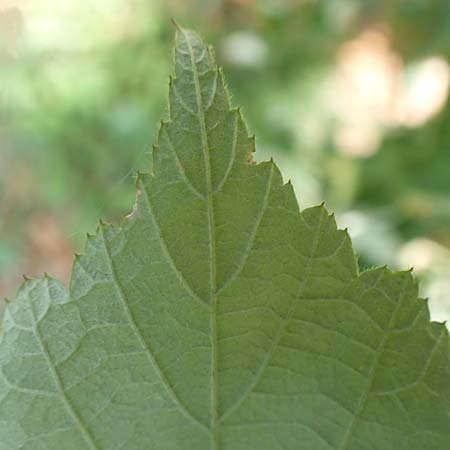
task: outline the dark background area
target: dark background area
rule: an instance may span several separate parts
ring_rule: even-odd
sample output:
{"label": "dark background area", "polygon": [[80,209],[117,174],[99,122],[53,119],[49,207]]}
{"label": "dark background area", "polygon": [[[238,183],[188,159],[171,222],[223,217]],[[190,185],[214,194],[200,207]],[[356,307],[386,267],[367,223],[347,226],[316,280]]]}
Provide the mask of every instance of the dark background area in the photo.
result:
{"label": "dark background area", "polygon": [[67,281],[74,253],[82,249],[85,233],[93,231],[99,218],[114,222],[130,211],[134,198],[134,170],[148,170],[150,145],[155,142],[159,119],[166,116],[166,100],[174,29],[170,18],[199,31],[216,49],[218,62],[223,66],[235,104],[241,104],[251,131],[257,134],[257,161],[273,156],[287,179],[292,179],[301,208],[324,202],[335,213],[340,227],[348,226],[363,268],[388,263],[393,269],[414,266],[424,296],[430,296],[433,317],[442,321],[450,316],[450,111],[449,99],[450,7],[448,0],[315,0],[150,1],[146,0],[0,0],[0,297],[13,296],[22,273],[39,276],[45,271]]}

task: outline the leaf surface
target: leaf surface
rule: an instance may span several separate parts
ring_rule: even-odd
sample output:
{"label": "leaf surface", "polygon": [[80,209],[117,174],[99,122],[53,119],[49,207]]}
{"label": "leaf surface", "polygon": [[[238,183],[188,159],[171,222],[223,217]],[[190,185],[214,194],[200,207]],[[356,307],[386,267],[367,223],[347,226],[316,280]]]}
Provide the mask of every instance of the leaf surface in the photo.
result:
{"label": "leaf surface", "polygon": [[212,52],[195,33],[179,28],[175,53],[175,77],[171,79],[169,97],[170,121],[162,122],[153,156],[152,173],[138,175],[135,211],[118,227],[101,223],[95,235],[88,238],[84,254],[75,259],[69,292],[61,283],[48,277],[26,281],[4,315],[0,347],[0,450],[9,450],[435,450],[450,449],[450,394],[448,334],[444,325],[430,322],[427,303],[418,297],[417,287],[409,272],[392,272],[383,267],[359,274],[348,232],[337,229],[334,219],[322,206],[299,211],[291,185],[285,184],[274,162],[253,163],[254,139],[249,137],[239,109],[231,109],[222,74],[216,67]]}

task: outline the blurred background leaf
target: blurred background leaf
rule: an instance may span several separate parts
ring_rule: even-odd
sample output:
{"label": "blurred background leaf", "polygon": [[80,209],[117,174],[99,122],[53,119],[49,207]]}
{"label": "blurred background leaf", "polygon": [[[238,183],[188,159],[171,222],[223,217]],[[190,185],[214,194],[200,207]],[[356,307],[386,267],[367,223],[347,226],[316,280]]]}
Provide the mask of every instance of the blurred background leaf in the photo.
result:
{"label": "blurred background leaf", "polygon": [[170,17],[199,31],[214,46],[225,71],[233,97],[241,104],[258,144],[257,161],[273,156],[294,185],[302,208],[325,201],[343,227],[348,226],[363,268],[388,263],[395,268],[414,266],[424,296],[431,295],[432,317],[444,321],[450,314],[450,108],[448,97],[450,74],[450,9],[447,0],[212,0],[84,0],[2,0],[0,7],[0,297],[12,295],[22,273],[39,276],[44,270],[67,281],[74,251],[81,251],[85,233],[94,230],[98,217],[116,221],[130,210],[134,196],[134,170],[148,170],[150,146],[155,140],[159,119],[164,115],[173,33]]}

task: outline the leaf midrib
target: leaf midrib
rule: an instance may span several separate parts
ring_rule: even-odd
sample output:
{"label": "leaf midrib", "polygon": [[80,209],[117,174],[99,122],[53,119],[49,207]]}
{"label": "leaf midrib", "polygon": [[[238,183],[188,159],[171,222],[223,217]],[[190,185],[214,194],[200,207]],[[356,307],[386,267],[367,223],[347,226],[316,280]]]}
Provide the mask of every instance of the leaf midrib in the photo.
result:
{"label": "leaf midrib", "polygon": [[211,341],[211,378],[210,382],[211,396],[210,402],[211,418],[210,424],[211,434],[211,442],[212,450],[220,450],[219,430],[218,403],[218,354],[217,305],[216,251],[215,246],[215,223],[213,199],[213,190],[211,172],[211,166],[204,108],[200,85],[200,81],[194,52],[188,35],[183,29],[179,28],[185,39],[187,44],[192,67],[195,89],[198,117],[201,133],[202,150],[205,167],[206,189],[206,196],[208,224],[210,267],[210,319]]}

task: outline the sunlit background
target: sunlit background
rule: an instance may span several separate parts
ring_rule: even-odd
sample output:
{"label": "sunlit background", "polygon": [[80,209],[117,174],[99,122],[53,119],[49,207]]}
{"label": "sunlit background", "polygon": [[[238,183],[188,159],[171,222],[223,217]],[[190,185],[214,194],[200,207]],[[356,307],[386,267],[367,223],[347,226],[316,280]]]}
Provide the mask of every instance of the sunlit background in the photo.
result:
{"label": "sunlit background", "polygon": [[448,98],[450,75],[450,6],[447,0],[207,0],[0,0],[0,297],[13,296],[22,273],[39,276],[45,271],[67,281],[74,252],[81,251],[85,233],[94,231],[98,217],[116,222],[129,211],[134,200],[133,170],[146,170],[159,119],[166,115],[165,99],[171,62],[170,52],[174,30],[169,18],[196,29],[216,48],[218,60],[224,67],[235,103],[242,104],[250,128],[257,136],[257,161],[274,156],[286,179],[292,179],[302,209],[325,200],[327,207],[335,211],[339,226],[349,227],[363,268],[389,263],[392,268],[413,269],[421,281],[421,295],[429,297],[433,317],[439,321],[450,317],[450,109]]}

